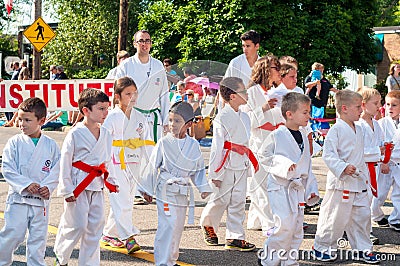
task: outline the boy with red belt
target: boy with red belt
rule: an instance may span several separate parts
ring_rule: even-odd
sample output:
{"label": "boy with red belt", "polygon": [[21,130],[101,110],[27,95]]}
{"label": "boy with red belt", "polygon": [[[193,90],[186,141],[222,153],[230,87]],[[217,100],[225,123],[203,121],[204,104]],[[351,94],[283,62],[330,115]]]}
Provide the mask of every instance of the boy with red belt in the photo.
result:
{"label": "boy with red belt", "polygon": [[61,152],[60,169],[61,167],[58,190],[58,194],[64,197],[64,211],[61,218],[54,248],[56,256],[56,265],[66,265],[76,244],[81,240],[78,265],[100,265],[100,240],[104,225],[104,198],[103,191],[104,185],[112,192],[117,192],[118,188],[112,180],[108,179],[108,173],[106,165],[111,159],[112,137],[108,130],[101,126],[108,114],[109,98],[105,93],[95,89],[86,89],[80,95],[78,102],[80,112],[84,115],[83,121],[77,124],[67,135],[64,141]]}
{"label": "boy with red belt", "polygon": [[255,245],[245,241],[245,235],[243,224],[245,217],[245,209],[247,178],[249,176],[250,162],[258,171],[258,163],[250,149],[248,149],[250,133],[250,120],[247,114],[239,110],[240,105],[246,104],[247,100],[247,94],[243,81],[239,78],[233,77],[229,77],[222,80],[220,84],[220,95],[226,103],[224,107],[214,120],[213,139],[210,156],[209,177],[214,191],[201,216],[200,223],[203,229],[205,242],[209,245],[218,245],[218,239],[215,231],[218,229],[221,218],[225,210],[227,210],[226,233],[226,242],[225,249],[245,251],[250,251],[255,249]]}

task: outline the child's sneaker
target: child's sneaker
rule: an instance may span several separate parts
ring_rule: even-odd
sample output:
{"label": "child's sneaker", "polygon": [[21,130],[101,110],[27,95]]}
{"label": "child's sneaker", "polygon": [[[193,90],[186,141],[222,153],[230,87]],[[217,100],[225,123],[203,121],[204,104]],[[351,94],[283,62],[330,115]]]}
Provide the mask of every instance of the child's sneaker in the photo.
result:
{"label": "child's sneaker", "polygon": [[134,237],[131,237],[126,240],[125,247],[127,248],[128,254],[135,252],[141,249],[141,247],[137,243]]}
{"label": "child's sneaker", "polygon": [[125,246],[124,243],[117,238],[115,238],[103,235],[101,239],[101,243],[102,241],[106,246],[110,246],[114,248],[121,248]]}
{"label": "child's sneaker", "polygon": [[374,222],[380,227],[389,227],[389,223],[387,219],[385,218],[380,219],[382,220],[376,221]]}
{"label": "child's sneaker", "polygon": [[358,258],[357,260],[360,260],[366,262],[364,263],[375,264],[381,263],[380,262],[374,253],[370,252],[367,252],[359,251]]}
{"label": "child's sneaker", "polygon": [[395,223],[397,224],[390,224],[388,225],[396,231],[400,231],[400,223]]}
{"label": "child's sneaker", "polygon": [[324,253],[321,252],[317,250],[313,247],[311,253],[310,252],[311,257],[317,260],[325,262],[332,261],[333,261],[337,258],[331,256],[331,255]]}
{"label": "child's sneaker", "polygon": [[203,230],[204,242],[206,242],[207,245],[212,246],[218,246],[218,239],[217,235],[214,230],[214,227],[210,226],[203,226]]}
{"label": "child's sneaker", "polygon": [[227,241],[224,248],[228,250],[232,250],[245,251],[251,251],[255,249],[256,248],[254,244],[248,243],[248,242],[244,240],[234,239],[229,239],[231,240],[227,240]]}
{"label": "child's sneaker", "polygon": [[54,266],[68,266],[68,264],[63,264],[65,265],[60,264],[60,263],[57,257],[56,258],[54,264]]}

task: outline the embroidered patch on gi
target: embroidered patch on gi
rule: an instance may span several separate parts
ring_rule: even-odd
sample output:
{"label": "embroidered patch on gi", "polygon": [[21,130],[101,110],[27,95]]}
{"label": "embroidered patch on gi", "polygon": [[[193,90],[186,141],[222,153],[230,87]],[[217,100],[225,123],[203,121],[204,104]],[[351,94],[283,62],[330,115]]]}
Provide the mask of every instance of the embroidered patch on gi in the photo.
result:
{"label": "embroidered patch on gi", "polygon": [[141,134],[143,131],[143,126],[144,128],[143,123],[139,123],[138,126],[138,128],[136,130],[138,134]]}
{"label": "embroidered patch on gi", "polygon": [[156,84],[157,86],[160,85],[160,78],[156,78],[155,86]]}
{"label": "embroidered patch on gi", "polygon": [[52,160],[46,160],[43,167],[42,166],[42,171],[44,172],[48,172],[50,171],[51,161]]}

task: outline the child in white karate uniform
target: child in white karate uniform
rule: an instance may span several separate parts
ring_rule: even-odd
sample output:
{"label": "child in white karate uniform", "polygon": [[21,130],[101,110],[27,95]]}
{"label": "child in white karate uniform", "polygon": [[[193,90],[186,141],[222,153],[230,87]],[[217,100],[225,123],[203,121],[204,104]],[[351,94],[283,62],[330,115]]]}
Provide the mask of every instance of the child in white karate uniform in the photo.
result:
{"label": "child in white karate uniform", "polygon": [[[384,151],[384,139],[383,132],[379,124],[374,118],[379,112],[381,97],[380,93],[375,89],[364,87],[357,91],[362,97],[362,107],[363,111],[360,118],[356,123],[362,126],[364,134],[364,158],[368,168],[369,180],[370,185],[373,197],[377,197],[378,190],[377,177],[380,170],[379,163],[381,160],[381,156]],[[370,237],[372,243],[377,244],[380,240],[372,234],[372,226]]]}
{"label": "child in white karate uniform", "polygon": [[368,170],[364,160],[364,147],[363,128],[354,123],[359,120],[361,113],[362,96],[357,93],[349,90],[341,90],[335,94],[336,109],[339,116],[336,123],[329,131],[324,142],[323,153],[323,159],[329,169],[327,176],[326,193],[322,201],[312,255],[316,259],[322,261],[331,261],[336,259],[335,253],[338,246],[338,242],[342,237],[345,229],[352,249],[356,252],[354,260],[362,260],[369,263],[380,263],[372,251],[373,246],[369,236],[371,227],[370,195],[371,191],[369,183]]}
{"label": "child in white karate uniform", "polygon": [[267,185],[266,190],[267,195],[273,217],[274,226],[270,236],[265,242],[261,258],[261,265],[298,265],[297,258],[297,253],[303,239],[303,231],[304,209],[306,203],[310,206],[315,205],[319,200],[318,191],[315,176],[311,174],[312,169],[311,162],[310,144],[306,132],[301,127],[307,126],[310,115],[310,107],[311,101],[309,97],[303,94],[291,92],[283,96],[281,110],[281,112],[286,121],[284,125],[273,131],[266,139],[261,148],[262,153],[261,162],[265,170],[269,174],[266,178]]}
{"label": "child in white karate uniform", "polygon": [[211,148],[210,158],[209,173],[208,177],[213,187],[214,192],[208,202],[202,213],[200,221],[203,231],[205,243],[209,245],[218,245],[218,238],[215,232],[218,229],[220,221],[225,210],[227,211],[226,230],[226,240],[225,249],[244,251],[250,251],[255,249],[255,245],[245,241],[245,235],[243,224],[245,217],[245,209],[247,178],[249,175],[249,157],[255,169],[258,170],[258,163],[254,155],[249,148],[250,126],[250,120],[247,114],[239,110],[240,105],[246,104],[247,100],[247,94],[244,84],[240,78],[232,77],[224,78],[220,83],[220,95],[226,104],[216,117],[213,123],[213,140]]}
{"label": "child in white karate uniform", "polygon": [[[399,127],[400,107],[400,91],[396,90],[394,91],[390,91],[386,96],[386,108],[388,115],[378,121],[384,134],[384,141],[389,143],[391,141],[394,146],[389,163],[381,165],[381,172],[378,177],[378,196],[372,200],[372,220],[376,222],[379,226],[384,227],[389,226],[395,230],[400,232],[400,150],[400,131]],[[392,187],[392,191],[391,198],[393,206],[393,210],[387,220],[382,210],[382,209],[391,187]]]}
{"label": "child in white karate uniform", "polygon": [[155,191],[158,216],[158,225],[154,245],[154,255],[156,265],[164,265],[171,266],[176,265],[179,255],[179,245],[184,228],[186,212],[189,204],[189,213],[188,224],[194,224],[194,197],[190,180],[199,190],[203,199],[207,197],[211,191],[205,176],[205,169],[203,157],[199,144],[195,139],[188,136],[187,131],[191,126],[194,115],[192,106],[186,102],[178,102],[171,106],[169,117],[169,126],[170,132],[158,141],[151,155],[149,163],[139,188],[147,202],[151,202]]}
{"label": "child in white karate uniform", "polygon": [[18,108],[17,116],[22,133],[10,138],[4,148],[2,156],[2,171],[5,181],[9,184],[9,188],[4,216],[5,222],[0,232],[0,265],[11,265],[14,252],[24,240],[28,229],[28,234],[26,247],[27,265],[40,265],[45,266],[45,256],[49,215],[50,197],[52,191],[56,188],[58,183],[60,151],[55,141],[41,133],[41,127],[45,122],[47,112],[45,103],[40,98],[27,98]]}
{"label": "child in white karate uniform", "polygon": [[146,154],[146,146],[153,147],[155,144],[149,133],[150,131],[147,125],[147,121],[143,114],[134,109],[137,99],[138,94],[136,85],[132,78],[128,77],[123,77],[115,81],[114,88],[114,94],[115,108],[108,115],[102,126],[109,130],[113,138],[112,159],[109,167],[110,175],[114,177],[118,180],[119,188],[119,193],[109,193],[109,199],[111,208],[105,228],[103,233],[102,242],[113,247],[126,247],[129,254],[136,251],[141,248],[137,243],[134,236],[141,232],[133,225],[132,221],[134,201],[133,201],[140,172],[141,164],[141,160],[149,158]]}
{"label": "child in white karate uniform", "polygon": [[76,244],[80,241],[78,265],[100,265],[100,241],[104,225],[104,200],[103,189],[105,185],[111,192],[118,192],[118,188],[111,174],[110,178],[106,166],[111,160],[112,137],[108,130],[101,126],[108,114],[109,98],[104,92],[96,89],[84,89],[80,95],[78,101],[79,110],[85,118],[69,131],[62,146],[60,164],[60,174],[58,190],[58,195],[64,197],[64,211],[61,217],[59,227],[54,246],[56,261],[55,265],[66,265]]}

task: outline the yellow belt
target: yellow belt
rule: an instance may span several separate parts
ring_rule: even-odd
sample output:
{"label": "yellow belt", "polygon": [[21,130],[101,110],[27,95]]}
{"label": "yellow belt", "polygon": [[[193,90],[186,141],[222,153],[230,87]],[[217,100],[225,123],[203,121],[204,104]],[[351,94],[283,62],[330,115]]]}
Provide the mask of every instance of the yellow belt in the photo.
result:
{"label": "yellow belt", "polygon": [[124,151],[125,147],[127,147],[131,149],[135,149],[139,148],[143,146],[150,145],[154,146],[155,144],[155,142],[151,140],[144,140],[137,138],[133,138],[135,139],[119,140],[113,140],[112,146],[119,147],[121,147],[121,150],[119,154],[119,158],[121,163],[121,169],[126,169],[126,166],[124,156]]}

